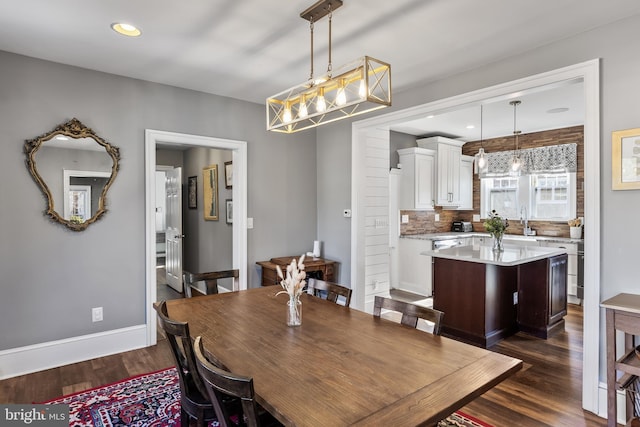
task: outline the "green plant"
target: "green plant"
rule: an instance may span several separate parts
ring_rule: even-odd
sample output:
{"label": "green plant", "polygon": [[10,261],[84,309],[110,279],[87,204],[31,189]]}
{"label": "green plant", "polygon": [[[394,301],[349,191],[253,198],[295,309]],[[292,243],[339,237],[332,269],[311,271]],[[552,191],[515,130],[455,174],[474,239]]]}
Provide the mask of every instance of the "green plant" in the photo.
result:
{"label": "green plant", "polygon": [[503,234],[509,225],[508,220],[503,218],[494,210],[489,213],[489,217],[483,224],[486,231],[493,235],[499,234]]}

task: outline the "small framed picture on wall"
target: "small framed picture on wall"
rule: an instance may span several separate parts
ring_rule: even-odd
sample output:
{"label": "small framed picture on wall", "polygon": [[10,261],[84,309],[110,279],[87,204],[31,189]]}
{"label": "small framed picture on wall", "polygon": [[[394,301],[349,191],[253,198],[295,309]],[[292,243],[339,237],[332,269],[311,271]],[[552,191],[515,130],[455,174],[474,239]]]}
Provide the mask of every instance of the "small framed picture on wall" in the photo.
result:
{"label": "small framed picture on wall", "polygon": [[227,199],[226,202],[226,223],[228,224],[232,224],[233,222],[233,203],[231,199]]}
{"label": "small framed picture on wall", "polygon": [[188,200],[188,209],[197,209],[197,176],[192,176],[188,178],[188,196],[187,194]]}

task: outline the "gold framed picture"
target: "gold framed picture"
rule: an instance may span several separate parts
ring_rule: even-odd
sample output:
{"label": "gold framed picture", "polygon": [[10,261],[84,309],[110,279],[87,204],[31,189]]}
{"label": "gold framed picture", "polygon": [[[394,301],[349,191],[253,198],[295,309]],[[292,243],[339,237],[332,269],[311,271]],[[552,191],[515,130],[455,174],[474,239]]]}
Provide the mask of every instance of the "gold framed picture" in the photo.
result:
{"label": "gold framed picture", "polygon": [[218,214],[219,210],[218,205],[218,176],[217,165],[212,165],[203,168],[203,206],[204,220],[218,220]]}
{"label": "gold framed picture", "polygon": [[640,189],[640,128],[630,129],[612,132],[612,190],[629,190]]}

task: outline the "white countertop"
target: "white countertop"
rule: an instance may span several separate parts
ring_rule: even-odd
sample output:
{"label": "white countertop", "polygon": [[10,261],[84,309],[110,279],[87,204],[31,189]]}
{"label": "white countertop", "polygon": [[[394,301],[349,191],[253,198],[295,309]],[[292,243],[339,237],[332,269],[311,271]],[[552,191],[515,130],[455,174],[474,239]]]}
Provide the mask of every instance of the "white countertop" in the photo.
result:
{"label": "white countertop", "polygon": [[[489,233],[472,231],[473,232],[451,232],[429,233],[410,235],[400,235],[399,238],[426,240],[438,240],[462,238],[475,237],[491,237]],[[553,236],[538,235],[528,236],[513,234],[504,234],[504,241],[508,242],[509,241],[548,241],[566,243],[579,243],[583,242],[583,239],[577,239]]]}
{"label": "white countertop", "polygon": [[543,259],[558,255],[567,253],[565,249],[545,247],[514,245],[504,244],[504,250],[501,252],[494,252],[492,246],[476,245],[459,246],[450,248],[430,250],[421,252],[421,255],[464,261],[505,266],[513,266]]}

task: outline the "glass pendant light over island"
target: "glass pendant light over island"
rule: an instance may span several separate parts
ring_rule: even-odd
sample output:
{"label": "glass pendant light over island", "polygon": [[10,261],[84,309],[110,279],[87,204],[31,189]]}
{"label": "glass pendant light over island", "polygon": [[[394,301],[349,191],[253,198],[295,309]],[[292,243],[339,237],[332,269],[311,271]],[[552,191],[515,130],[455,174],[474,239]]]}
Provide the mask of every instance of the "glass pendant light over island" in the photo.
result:
{"label": "glass pendant light over island", "polygon": [[514,138],[514,143],[515,147],[513,156],[511,164],[511,175],[519,175],[522,167],[521,159],[520,158],[518,148],[518,137],[521,131],[517,130],[516,123],[516,112],[517,106],[521,104],[521,100],[514,100],[510,102],[514,109],[514,132],[513,130]]}
{"label": "glass pendant light over island", "polygon": [[[318,126],[323,124],[387,107],[391,105],[391,72],[389,64],[368,56],[364,56],[335,70],[332,69],[331,52],[331,32],[332,12],[343,4],[341,0],[321,0],[300,14],[301,18],[310,21],[311,49],[311,73],[308,81],[266,99],[267,119],[267,130],[291,133]],[[326,75],[314,80],[313,69],[313,30],[314,22],[329,14],[329,61]]]}

